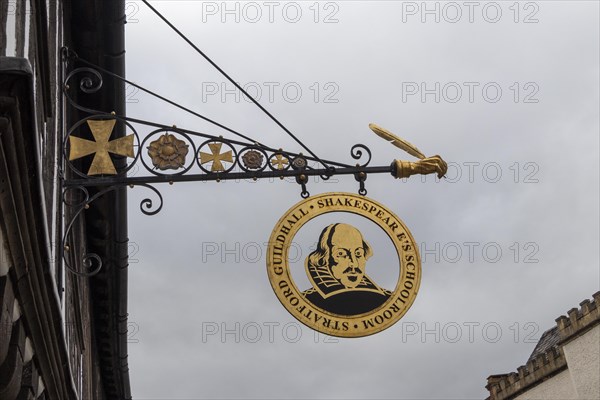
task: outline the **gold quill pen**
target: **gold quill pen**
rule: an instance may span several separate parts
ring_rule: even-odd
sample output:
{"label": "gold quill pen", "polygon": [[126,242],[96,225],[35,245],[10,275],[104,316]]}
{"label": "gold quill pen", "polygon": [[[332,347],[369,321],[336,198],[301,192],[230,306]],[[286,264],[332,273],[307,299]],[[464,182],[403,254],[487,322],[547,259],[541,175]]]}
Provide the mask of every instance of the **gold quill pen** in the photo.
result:
{"label": "gold quill pen", "polygon": [[382,138],[390,142],[395,146],[416,157],[420,159],[427,158],[417,147],[405,140],[395,135],[389,131],[373,123],[369,123],[369,128],[376,134]]}

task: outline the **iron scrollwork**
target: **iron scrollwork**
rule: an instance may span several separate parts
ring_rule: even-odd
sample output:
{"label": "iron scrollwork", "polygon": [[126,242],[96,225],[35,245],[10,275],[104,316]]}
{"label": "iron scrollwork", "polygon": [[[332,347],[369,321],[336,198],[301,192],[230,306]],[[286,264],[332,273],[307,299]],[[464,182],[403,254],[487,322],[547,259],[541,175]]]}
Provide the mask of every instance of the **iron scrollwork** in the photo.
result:
{"label": "iron scrollwork", "polygon": [[352,158],[358,161],[359,160],[364,157],[363,156],[363,151],[366,152],[367,158],[368,156],[367,160],[362,163],[357,163],[356,166],[362,168],[367,167],[371,160],[372,154],[369,148],[366,146],[362,144],[355,144],[351,149],[351,154]]}
{"label": "iron scrollwork", "polygon": [[[148,197],[140,201],[140,211],[146,215],[155,215],[163,208],[163,197],[154,184],[190,181],[217,181],[232,179],[252,179],[293,177],[301,187],[301,197],[310,197],[307,186],[309,176],[320,176],[324,181],[335,175],[352,175],[359,183],[359,194],[366,195],[365,182],[369,173],[389,173],[396,177],[404,177],[411,174],[437,172],[439,177],[445,174],[447,166],[440,156],[425,157],[416,147],[372,123],[369,127],[379,136],[420,159],[416,162],[394,160],[390,165],[373,167],[369,166],[372,156],[371,150],[364,144],[354,144],[349,151],[354,163],[345,163],[317,158],[309,149],[310,156],[264,145],[221,125],[245,140],[235,140],[179,127],[138,119],[108,111],[94,110],[77,103],[80,96],[73,92],[78,89],[83,95],[93,95],[102,89],[106,73],[111,79],[119,79],[184,110],[189,110],[107,71],[82,60],[85,66],[72,69],[63,81],[63,95],[70,105],[88,115],[75,123],[68,129],[63,139],[61,174],[63,201],[69,211],[70,219],[63,238],[63,258],[67,269],[78,276],[93,276],[102,269],[102,261],[97,254],[83,254],[84,271],[75,270],[69,260],[69,242],[75,222],[96,199],[123,186],[144,187],[152,191],[158,199],[158,204]],[[63,49],[63,64],[67,66],[78,56],[67,49]],[[88,157],[89,170],[83,172],[77,160]],[[124,131],[125,136],[113,137],[115,126]],[[88,187],[94,187],[97,192],[91,197]],[[210,122],[214,122],[196,113],[191,113]]]}
{"label": "iron scrollwork", "polygon": [[[64,266],[71,272],[76,275],[83,277],[90,277],[99,273],[103,266],[102,260],[98,254],[94,253],[85,253],[82,257],[82,265],[88,271],[78,271],[72,266],[68,256],[71,250],[73,241],[72,230],[77,220],[90,206],[94,201],[108,193],[116,190],[124,185],[120,184],[107,187],[91,196],[88,190],[85,186],[68,186],[62,191],[63,203],[71,209],[70,219],[65,228],[62,241],[62,251]],[[131,187],[139,186],[147,188],[154,192],[158,199],[157,206],[152,199],[148,197],[140,200],[140,211],[146,215],[154,215],[160,212],[163,206],[163,198],[160,192],[152,185],[140,183],[135,185],[128,185]],[[80,199],[73,201],[68,198],[78,197]],[[79,196],[75,195],[78,191]]]}

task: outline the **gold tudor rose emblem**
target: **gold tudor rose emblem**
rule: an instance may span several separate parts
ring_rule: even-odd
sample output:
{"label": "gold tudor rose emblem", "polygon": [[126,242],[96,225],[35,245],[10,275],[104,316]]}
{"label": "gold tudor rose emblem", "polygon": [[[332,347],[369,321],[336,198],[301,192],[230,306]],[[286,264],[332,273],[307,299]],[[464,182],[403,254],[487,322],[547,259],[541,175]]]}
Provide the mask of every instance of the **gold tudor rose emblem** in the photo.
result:
{"label": "gold tudor rose emblem", "polygon": [[[417,245],[408,229],[396,215],[379,203],[368,198],[349,193],[325,193],[302,201],[291,208],[277,223],[270,237],[267,258],[267,269],[270,282],[277,296],[286,309],[301,322],[313,329],[329,335],[343,337],[362,337],[382,331],[397,322],[408,310],[414,301],[420,284],[421,266]],[[307,277],[312,287],[299,289],[293,280],[289,266],[289,249],[295,236],[304,224],[316,217],[333,212],[345,212],[362,216],[379,226],[393,242],[398,258],[389,261],[390,265],[381,265],[377,268],[399,268],[398,281],[393,291],[381,287],[367,275],[369,258],[377,251],[358,229],[349,224],[339,223],[324,226],[318,239],[316,249],[304,260]]]}

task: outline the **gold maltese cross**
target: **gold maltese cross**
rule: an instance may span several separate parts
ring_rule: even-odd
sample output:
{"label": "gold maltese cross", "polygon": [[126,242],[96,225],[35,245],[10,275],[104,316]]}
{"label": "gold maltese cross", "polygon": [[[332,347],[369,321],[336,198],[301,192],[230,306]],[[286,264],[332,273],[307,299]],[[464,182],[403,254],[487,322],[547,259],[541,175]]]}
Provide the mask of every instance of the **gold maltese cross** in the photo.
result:
{"label": "gold maltese cross", "polygon": [[109,153],[111,153],[122,156],[135,157],[133,145],[134,143],[134,136],[133,134],[110,141],[110,137],[114,128],[116,121],[114,118],[109,120],[88,120],[87,122],[95,141],[86,140],[78,137],[70,136],[70,149],[69,160],[72,161],[91,154],[95,154],[87,175],[113,175],[117,174],[114,164]]}
{"label": "gold maltese cross", "polygon": [[272,159],[271,162],[272,167],[281,170],[285,169],[289,162],[288,158],[279,153],[274,156],[276,157]]}
{"label": "gold maltese cross", "polygon": [[226,162],[233,163],[233,154],[231,150],[221,153],[221,148],[223,143],[219,142],[212,143],[208,143],[211,153],[200,152],[200,161],[203,165],[212,161],[211,172],[220,172],[227,171],[222,162]]}

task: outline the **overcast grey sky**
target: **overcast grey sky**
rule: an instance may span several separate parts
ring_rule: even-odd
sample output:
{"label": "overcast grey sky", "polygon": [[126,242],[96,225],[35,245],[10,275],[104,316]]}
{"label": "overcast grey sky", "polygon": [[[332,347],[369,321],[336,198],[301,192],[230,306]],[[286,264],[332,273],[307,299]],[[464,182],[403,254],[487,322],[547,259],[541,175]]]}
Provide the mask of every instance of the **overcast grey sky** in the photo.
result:
{"label": "overcast grey sky", "polygon": [[[130,363],[133,394],[138,399],[260,398],[483,398],[488,375],[513,371],[527,359],[543,331],[552,327],[556,318],[599,289],[599,5],[596,1],[472,2],[333,1],[249,2],[153,1],[153,5],[250,92],[321,157],[351,163],[350,146],[362,142],[373,151],[372,165],[388,165],[394,158],[412,159],[371,133],[367,125],[373,121],[412,142],[428,155],[439,154],[450,164],[447,180],[415,177],[404,183],[386,175],[371,175],[367,181],[368,196],[386,205],[404,221],[421,247],[423,278],[416,302],[402,320],[380,334],[360,339],[329,338],[300,325],[279,303],[268,282],[264,255],[271,230],[281,215],[300,199],[299,185],[285,181],[185,183],[160,188],[166,202],[160,214],[150,218],[139,213],[139,200],[149,194],[137,188],[130,192]],[[127,48],[127,77],[268,145],[294,151],[303,150],[254,106],[231,92],[232,86],[141,3],[128,1]],[[228,133],[129,88],[128,115],[215,134]],[[358,192],[353,177],[334,177],[328,182],[312,179],[307,186],[312,195],[332,191]],[[306,240],[299,245],[300,265],[308,252]],[[370,245],[384,247],[386,239],[373,238]]]}

